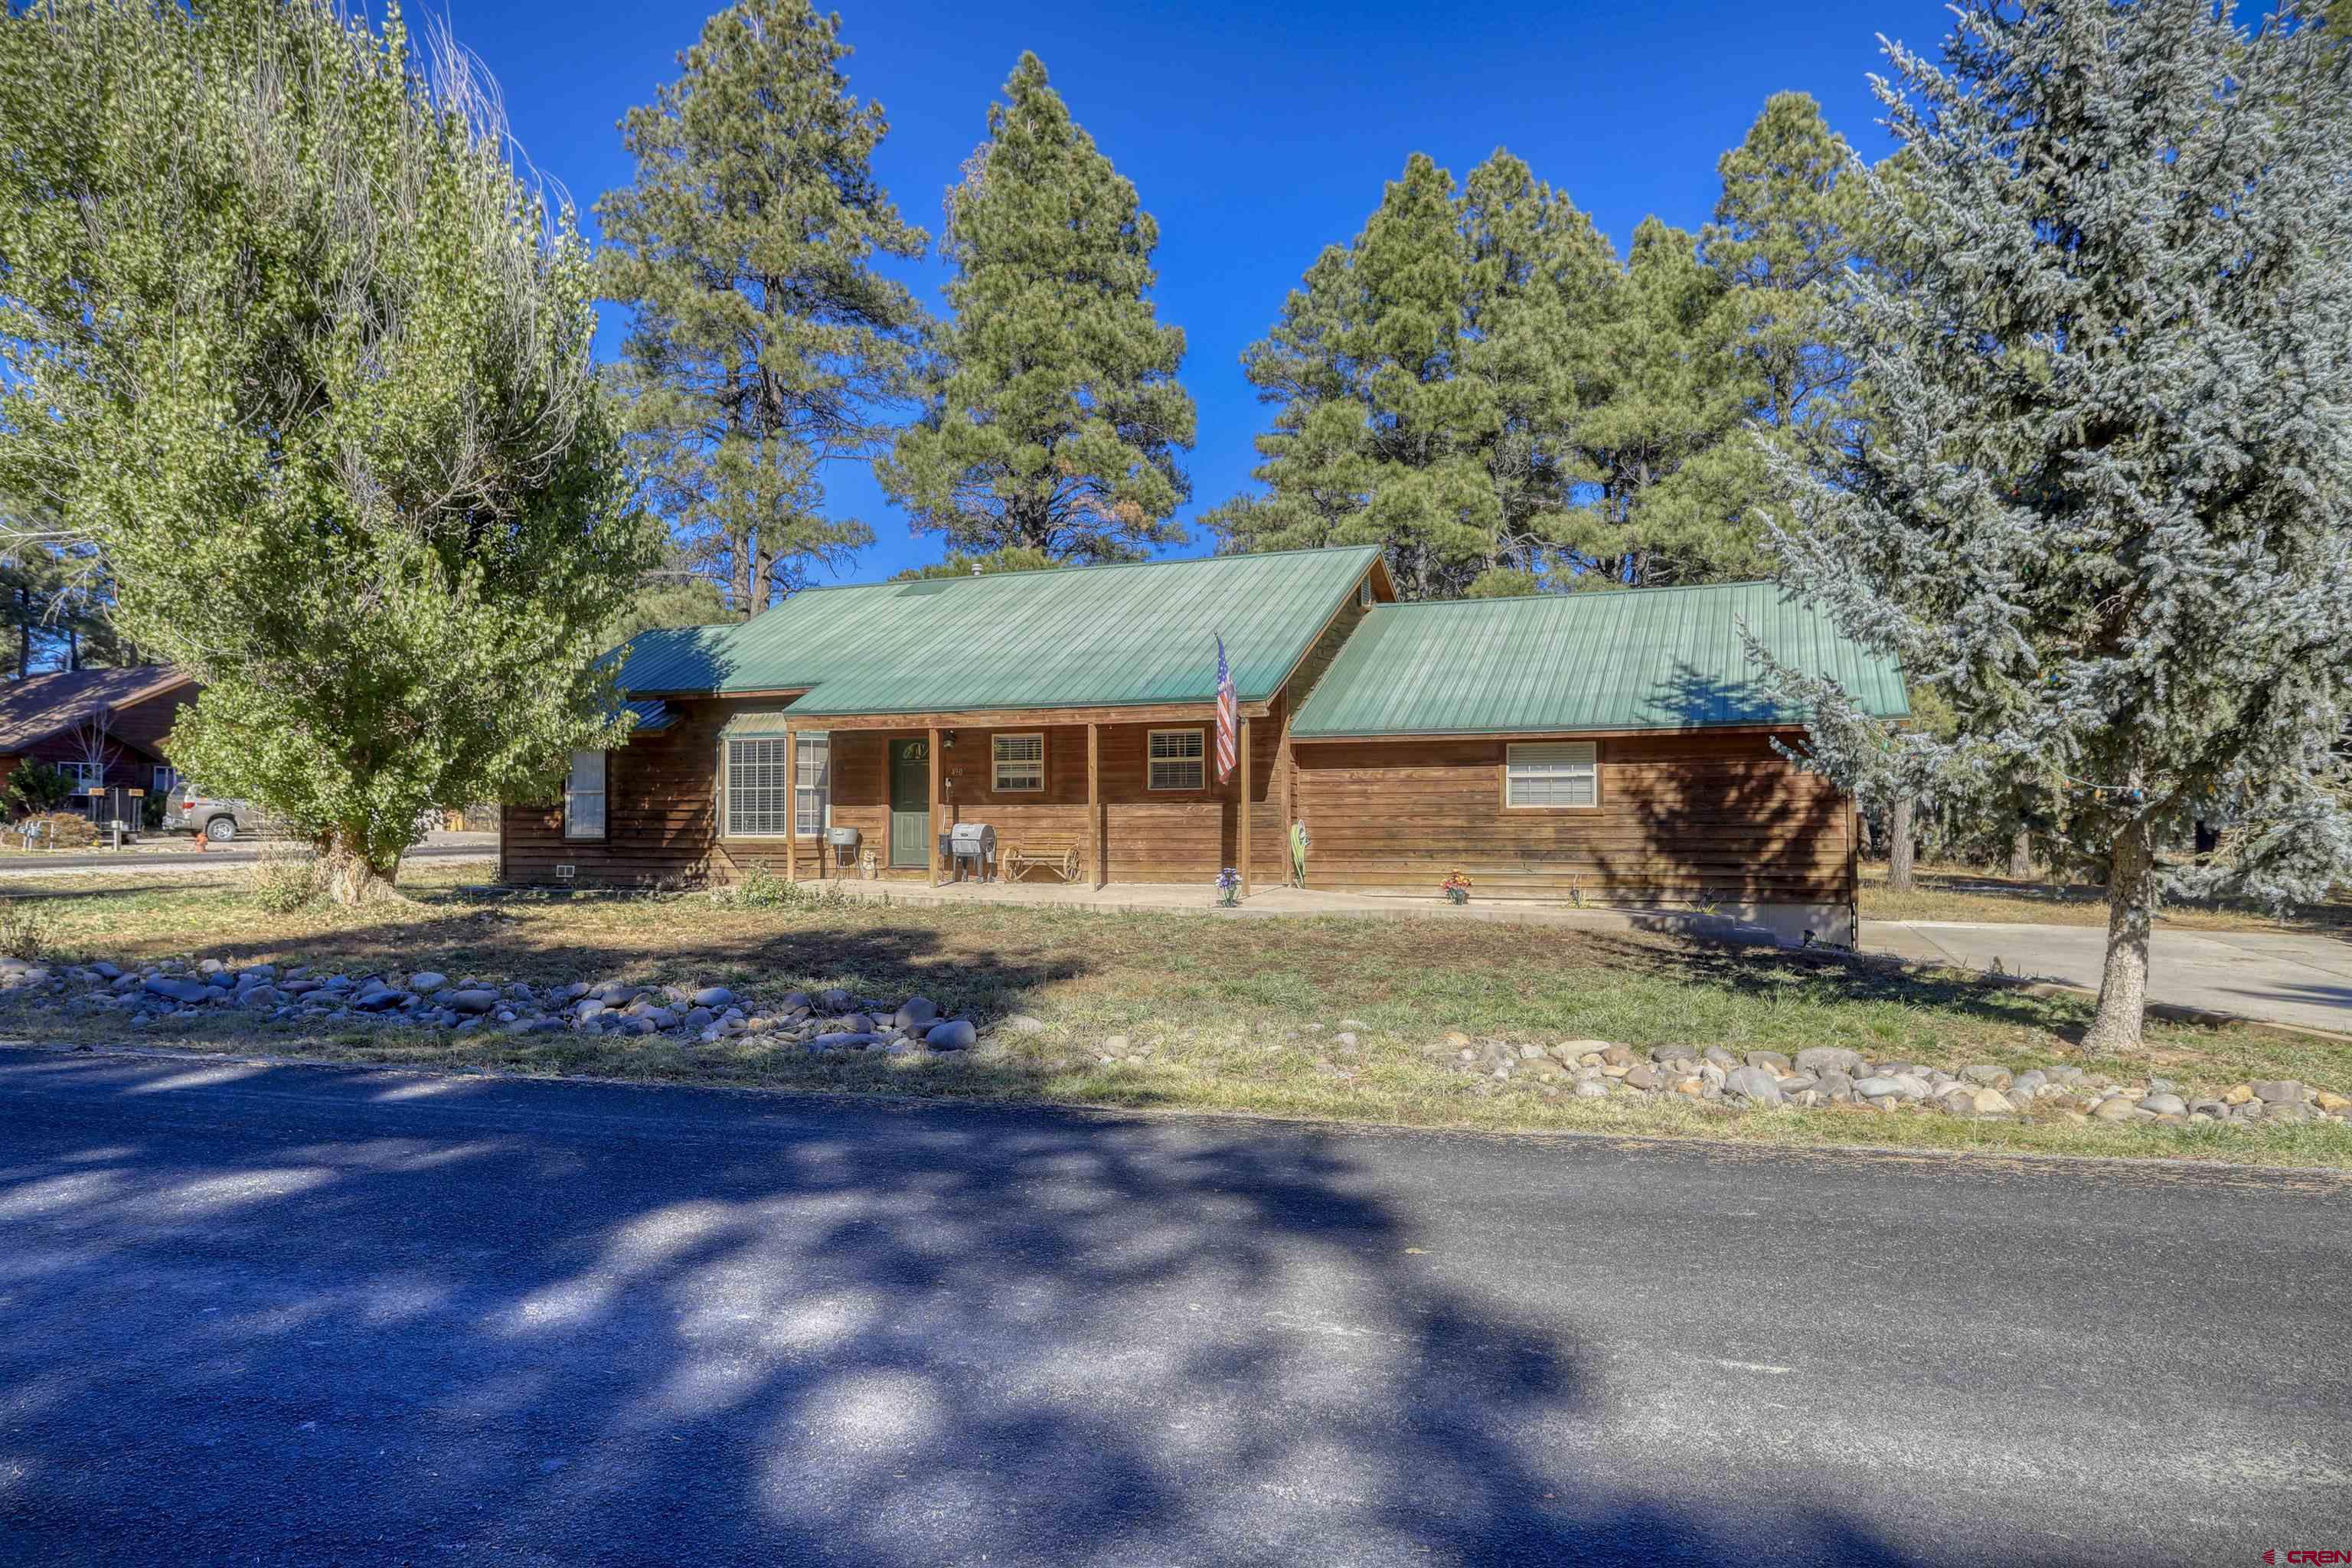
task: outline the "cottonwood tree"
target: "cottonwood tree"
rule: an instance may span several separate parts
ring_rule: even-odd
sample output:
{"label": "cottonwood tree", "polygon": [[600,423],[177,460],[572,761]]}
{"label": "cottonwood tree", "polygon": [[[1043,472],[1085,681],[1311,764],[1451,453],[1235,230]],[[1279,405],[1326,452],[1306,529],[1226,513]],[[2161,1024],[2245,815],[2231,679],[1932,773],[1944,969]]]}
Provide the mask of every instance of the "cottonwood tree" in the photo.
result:
{"label": "cottonwood tree", "polygon": [[670,521],[696,562],[721,581],[738,615],[752,615],[805,583],[813,567],[872,542],[866,524],[825,514],[824,467],[873,456],[885,444],[893,400],[903,399],[923,314],[905,287],[876,270],[876,258],[919,258],[928,236],[902,220],[870,167],[888,128],[882,106],[850,93],[837,16],[817,13],[805,0],[743,0],[708,19],[698,42],[677,58],[683,73],[620,121],[625,142],[637,162],[634,182],[600,200],[604,290],[634,312],[615,381],[625,395],[627,429],[646,501]]}
{"label": "cottonwood tree", "polygon": [[[2056,780],[2050,843],[2105,868],[2110,910],[2093,1049],[2140,1045],[2152,917],[2168,890],[2242,890],[2273,901],[2320,897],[2352,868],[2352,830],[2334,753],[2352,712],[2352,155],[2346,88],[2319,30],[2283,18],[2248,34],[2201,0],[2143,0],[2137,4],[1966,5],[1941,66],[1893,46],[1895,81],[1879,85],[1908,171],[1901,180],[1857,172],[1872,212],[1908,259],[1899,276],[1864,279],[1839,305],[1839,337],[1855,359],[1857,423],[1839,457],[1784,469],[1796,499],[1774,544],[1789,584],[1824,605],[1843,630],[1947,695],[1957,721],[1950,738],[1885,734],[1832,686],[1780,679],[1813,708],[1812,757],[1849,780],[1924,764],[1944,790],[1993,798]],[[2229,823],[2222,855],[2175,856],[2199,817]]]}
{"label": "cottonwood tree", "polygon": [[593,282],[584,247],[511,163],[505,132],[454,47],[421,66],[395,9],[379,35],[325,0],[205,0],[160,6],[51,0],[0,16],[0,491],[34,498],[103,552],[116,582],[118,620],[142,648],[180,664],[205,688],[169,742],[174,761],[220,793],[255,797],[315,843],[339,902],[384,895],[425,810],[552,788],[564,753],[612,737],[612,673],[593,663],[598,636],[650,559],[648,532],[618,505],[614,454],[593,373]]}
{"label": "cottonwood tree", "polygon": [[1131,559],[1185,536],[1171,516],[1191,492],[1180,458],[1195,440],[1195,406],[1176,378],[1186,343],[1181,329],[1159,323],[1150,297],[1159,228],[1135,191],[1072,118],[1035,55],[1024,53],[988,119],[990,134],[948,194],[942,248],[957,271],[946,289],[953,317],[939,330],[923,416],[900,433],[876,471],[886,491],[912,514],[916,530],[940,534],[950,552],[986,556],[1008,550],[1037,552],[1057,564]]}

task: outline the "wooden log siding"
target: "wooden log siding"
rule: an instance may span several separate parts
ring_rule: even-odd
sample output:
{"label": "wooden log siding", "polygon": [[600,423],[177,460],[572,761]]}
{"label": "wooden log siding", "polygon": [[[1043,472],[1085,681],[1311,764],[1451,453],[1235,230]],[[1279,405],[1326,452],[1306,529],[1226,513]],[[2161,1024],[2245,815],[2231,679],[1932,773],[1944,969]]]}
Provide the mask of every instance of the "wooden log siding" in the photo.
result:
{"label": "wooden log siding", "polygon": [[1455,867],[1474,879],[1474,897],[1560,899],[1575,893],[1624,902],[1844,903],[1853,898],[1852,815],[1847,799],[1826,778],[1801,772],[1772,751],[1766,735],[1652,734],[1599,742],[1599,806],[1591,810],[1504,807],[1505,742],[1434,739],[1299,743],[1295,750],[1297,809],[1311,829],[1308,885],[1328,889],[1428,893]]}

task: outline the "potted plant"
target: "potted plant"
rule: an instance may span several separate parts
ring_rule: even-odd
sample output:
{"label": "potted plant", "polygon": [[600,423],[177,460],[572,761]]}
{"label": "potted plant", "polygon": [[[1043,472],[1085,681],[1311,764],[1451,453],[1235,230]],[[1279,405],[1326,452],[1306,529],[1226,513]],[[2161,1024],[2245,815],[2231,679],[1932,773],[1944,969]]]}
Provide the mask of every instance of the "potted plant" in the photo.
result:
{"label": "potted plant", "polygon": [[1453,870],[1441,885],[1443,893],[1451,903],[1464,906],[1468,901],[1472,881],[1464,872],[1457,868]]}

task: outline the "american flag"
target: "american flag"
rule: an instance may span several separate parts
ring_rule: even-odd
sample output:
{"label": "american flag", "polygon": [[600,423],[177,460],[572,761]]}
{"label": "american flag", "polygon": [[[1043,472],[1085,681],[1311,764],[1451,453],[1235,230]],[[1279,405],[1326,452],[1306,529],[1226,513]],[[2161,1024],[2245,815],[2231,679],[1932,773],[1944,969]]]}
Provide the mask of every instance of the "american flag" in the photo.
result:
{"label": "american flag", "polygon": [[1237,697],[1220,634],[1217,639],[1216,711],[1216,757],[1217,777],[1220,784],[1229,782],[1236,768],[1238,750],[1238,709]]}

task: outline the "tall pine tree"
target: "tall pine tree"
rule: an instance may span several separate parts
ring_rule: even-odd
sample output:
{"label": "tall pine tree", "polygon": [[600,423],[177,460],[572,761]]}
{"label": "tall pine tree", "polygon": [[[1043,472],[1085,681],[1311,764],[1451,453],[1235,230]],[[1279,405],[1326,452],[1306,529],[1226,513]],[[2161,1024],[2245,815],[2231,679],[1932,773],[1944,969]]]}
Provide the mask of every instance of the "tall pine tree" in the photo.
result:
{"label": "tall pine tree", "polygon": [[1191,491],[1179,458],[1194,442],[1195,408],[1176,378],[1185,345],[1181,329],[1160,324],[1150,299],[1158,228],[1131,185],[1073,120],[1035,55],[1024,53],[989,119],[989,135],[948,197],[943,248],[958,270],[946,290],[954,313],[939,333],[924,416],[903,432],[876,470],[886,490],[956,555],[1076,563],[1135,558],[1184,535],[1171,515]]}
{"label": "tall pine tree", "polygon": [[[1869,416],[1837,459],[1788,467],[1795,517],[1774,542],[1789,583],[1826,605],[1843,629],[1947,695],[1957,719],[1951,739],[1882,733],[1832,686],[1781,678],[1816,712],[1811,748],[1820,763],[1856,783],[1924,767],[1946,789],[2000,800],[2057,776],[2060,804],[2044,841],[2104,869],[2110,897],[2106,957],[2089,1047],[2115,1051],[2140,1045],[2152,916],[2168,889],[2242,890],[2273,900],[2320,897],[2352,870],[2352,822],[2335,771],[2352,702],[2352,225],[2351,96],[2319,29],[2285,23],[2247,36],[2203,0],[1999,6],[1966,5],[1943,67],[1895,48],[1899,85],[1883,88],[1906,173],[1864,177],[1873,226],[1885,226],[1906,265],[1841,297],[1835,324],[1857,363],[1854,405]],[[2222,854],[2194,854],[2193,823],[2228,824]]]}
{"label": "tall pine tree", "polygon": [[1563,542],[1585,573],[1577,585],[1649,586],[1733,579],[1762,574],[1761,524],[1753,510],[1765,493],[1760,458],[1747,434],[1750,375],[1735,350],[1729,287],[1699,260],[1694,237],[1651,216],[1637,226],[1624,268],[1580,356],[1588,371],[1584,404],[1565,437],[1594,482]]}
{"label": "tall pine tree", "polygon": [[1277,414],[1257,443],[1266,495],[1232,500],[1204,519],[1228,550],[1265,550],[1373,542],[1382,545],[1401,593],[1419,598],[1529,591],[1552,564],[1579,479],[1562,435],[1577,416],[1585,368],[1579,361],[1616,271],[1612,256],[1589,219],[1500,149],[1457,190],[1449,173],[1414,153],[1351,246],[1327,247],[1289,297],[1272,332],[1244,353],[1245,372]]}
{"label": "tall pine tree", "polygon": [[817,13],[806,0],[741,0],[708,20],[699,41],[678,58],[683,74],[621,121],[636,177],[600,201],[605,292],[635,311],[616,383],[627,395],[633,461],[646,503],[668,520],[692,559],[724,584],[735,614],[753,614],[802,584],[812,566],[871,541],[866,524],[825,516],[823,469],[828,460],[870,457],[887,436],[881,412],[904,393],[920,310],[904,287],[875,271],[875,258],[922,256],[928,237],[902,220],[871,173],[871,156],[888,129],[881,106],[850,94],[837,16]]}

